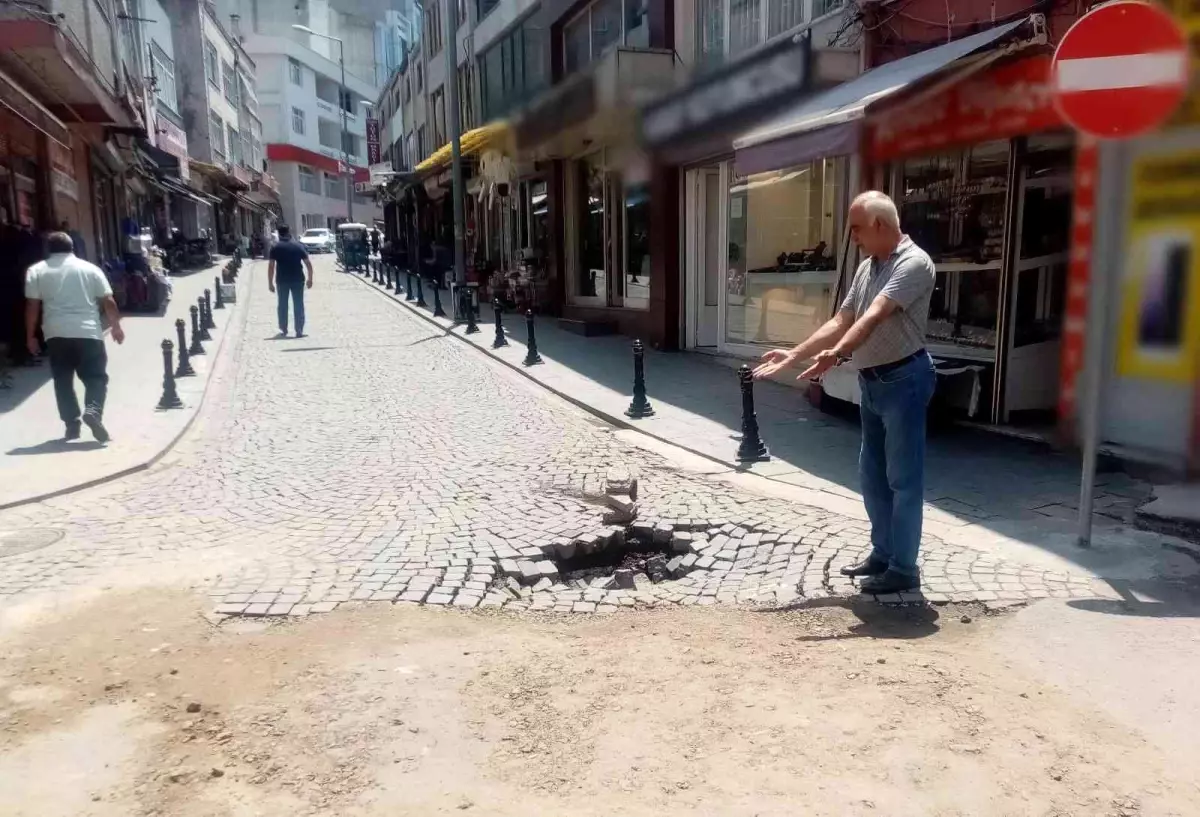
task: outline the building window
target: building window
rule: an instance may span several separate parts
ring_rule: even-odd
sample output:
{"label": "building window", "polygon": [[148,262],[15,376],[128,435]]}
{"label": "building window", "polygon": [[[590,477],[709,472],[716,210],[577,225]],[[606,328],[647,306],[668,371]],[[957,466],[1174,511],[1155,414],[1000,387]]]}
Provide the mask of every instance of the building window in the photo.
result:
{"label": "building window", "polygon": [[429,46],[429,56],[431,57],[439,53],[442,47],[443,37],[441,0],[431,0],[425,8],[425,36]]}
{"label": "building window", "polygon": [[621,226],[623,237],[622,245],[623,265],[623,305],[627,307],[649,309],[649,288],[651,269],[649,187],[648,183],[622,184],[623,216],[624,222]]}
{"label": "building window", "polygon": [[225,99],[237,105],[237,94],[236,75],[233,66],[228,63],[222,62],[223,91]]}
{"label": "building window", "polygon": [[457,16],[457,24],[460,28],[466,25],[467,17],[467,5],[466,0],[456,0]]}
{"label": "building window", "polygon": [[423,69],[422,64],[418,62],[416,66],[416,91],[419,95],[423,90]]}
{"label": "building window", "polygon": [[475,105],[474,74],[473,65],[469,62],[458,69],[458,83],[460,127],[463,132],[474,129],[477,125],[475,113],[476,109]]}
{"label": "building window", "polygon": [[225,128],[223,120],[215,114],[210,114],[210,138],[212,151],[214,155],[223,160],[225,157]]}
{"label": "building window", "polygon": [[796,27],[806,22],[804,12],[805,4],[804,0],[768,0],[768,27],[767,36],[772,37]]}
{"label": "building window", "polygon": [[210,42],[205,39],[204,46],[204,58],[205,74],[207,81],[219,90],[220,88],[220,68],[218,56],[215,46]]}
{"label": "building window", "polygon": [[341,139],[343,152],[352,160],[357,158],[359,149],[358,142],[358,138],[355,134],[349,133],[343,133]]}
{"label": "building window", "polygon": [[230,163],[237,165],[242,163],[241,139],[237,130],[230,124],[227,128],[227,143]]}
{"label": "building window", "polygon": [[288,58],[289,76],[291,83],[298,86],[302,85],[302,75],[301,64],[296,60]]}
{"label": "building window", "polygon": [[[649,47],[648,0],[596,0],[563,27],[563,43],[564,71],[569,74],[579,70],[602,57],[616,46]],[[702,4],[707,0],[697,0]]]}
{"label": "building window", "polygon": [[841,213],[844,207],[847,162],[843,156],[747,177],[732,177],[728,197],[728,233],[726,335],[727,342],[781,345],[798,343],[817,329],[832,314],[837,275],[836,249],[841,232]]}
{"label": "building window", "polygon": [[477,7],[478,19],[481,20],[485,17],[499,4],[499,0],[477,0]]}
{"label": "building window", "polygon": [[418,153],[422,161],[430,155],[427,134],[427,125],[420,125],[417,133]]}
{"label": "building window", "polygon": [[430,102],[430,109],[433,121],[433,136],[434,144],[439,147],[446,143],[444,91],[441,86],[431,93]]}
{"label": "building window", "polygon": [[845,0],[813,0],[813,13],[814,17],[819,17],[823,15],[828,14],[841,8],[845,5]]}
{"label": "building window", "polygon": [[302,192],[317,194],[321,194],[321,188],[315,172],[312,168],[302,165],[298,165],[299,179],[299,185]]}
{"label": "building window", "polygon": [[158,102],[172,111],[178,112],[178,103],[173,60],[155,43],[151,43],[151,50],[153,61],[154,78],[157,86],[156,95]]}
{"label": "building window", "polygon": [[532,15],[511,33],[489,47],[480,59],[483,116],[485,120],[501,117],[545,88],[548,83],[549,47],[545,29],[534,24]]}
{"label": "building window", "polygon": [[292,129],[294,133],[301,135],[305,134],[305,113],[301,108],[292,107]]}
{"label": "building window", "polygon": [[346,195],[345,179],[334,174],[325,173],[325,194],[327,198],[338,199],[344,199]]}

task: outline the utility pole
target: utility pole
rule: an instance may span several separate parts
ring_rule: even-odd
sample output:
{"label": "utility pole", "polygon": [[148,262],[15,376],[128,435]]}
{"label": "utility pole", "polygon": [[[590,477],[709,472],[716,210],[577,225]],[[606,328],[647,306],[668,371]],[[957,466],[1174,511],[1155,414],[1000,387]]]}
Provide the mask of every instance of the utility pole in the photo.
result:
{"label": "utility pole", "polygon": [[339,105],[341,109],[341,130],[342,152],[346,175],[346,188],[347,222],[353,222],[353,172],[348,152],[348,127],[347,122],[349,98],[346,82],[344,56],[344,45],[342,39],[335,39],[339,47],[339,63],[341,75],[341,81]]}
{"label": "utility pole", "polygon": [[[446,0],[447,10],[445,26],[446,36],[445,50],[446,56],[446,97],[448,127],[450,131],[454,230],[454,281],[461,287],[465,282],[465,245],[464,185],[462,170],[460,135],[460,122],[457,79],[457,0]],[[459,299],[455,298],[455,309],[457,313]]]}

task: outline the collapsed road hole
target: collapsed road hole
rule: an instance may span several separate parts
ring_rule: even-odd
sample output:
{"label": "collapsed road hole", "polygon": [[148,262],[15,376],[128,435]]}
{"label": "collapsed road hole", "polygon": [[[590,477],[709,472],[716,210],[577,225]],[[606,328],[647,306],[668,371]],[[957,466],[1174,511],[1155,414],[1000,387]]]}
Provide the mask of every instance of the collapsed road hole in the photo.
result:
{"label": "collapsed road hole", "polygon": [[559,570],[561,583],[578,588],[593,587],[598,579],[613,578],[613,588],[632,589],[636,579],[647,580],[656,583],[669,579],[668,563],[672,556],[670,546],[629,538],[625,542],[585,552],[581,547],[574,554],[565,558],[561,557],[553,559]]}

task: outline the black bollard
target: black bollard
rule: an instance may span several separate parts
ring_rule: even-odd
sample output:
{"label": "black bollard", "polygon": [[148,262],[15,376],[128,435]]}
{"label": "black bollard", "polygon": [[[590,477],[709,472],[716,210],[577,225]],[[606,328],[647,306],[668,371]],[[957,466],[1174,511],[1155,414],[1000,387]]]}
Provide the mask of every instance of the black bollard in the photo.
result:
{"label": "black bollard", "polygon": [[385,288],[389,290],[394,290],[393,283],[394,278],[393,271],[393,267],[390,263],[383,266],[386,280],[385,283]]}
{"label": "black bollard", "polygon": [[374,283],[379,284],[380,282],[380,265],[378,261],[371,261],[372,272],[372,276]]}
{"label": "black bollard", "polygon": [[524,366],[529,366],[542,363],[543,361],[538,351],[537,346],[535,330],[534,315],[531,309],[526,311],[527,337],[527,353],[523,361]]}
{"label": "black bollard", "polygon": [[172,369],[173,351],[173,343],[168,339],[164,339],[161,344],[163,360],[163,392],[157,406],[159,410],[177,409],[182,408],[183,404],[177,393],[174,376]]}
{"label": "black bollard", "polygon": [[190,356],[198,356],[205,355],[206,353],[201,343],[202,338],[199,320],[199,309],[197,305],[193,305],[188,308],[191,316],[192,341],[188,351]]}
{"label": "black bollard", "polygon": [[199,337],[201,341],[209,341],[213,339],[207,330],[205,316],[205,301],[203,296],[198,296],[197,301],[197,306],[199,317]]}
{"label": "black bollard", "polygon": [[771,460],[767,448],[761,439],[754,405],[752,372],[748,366],[744,365],[738,369],[738,376],[742,393],[742,440],[737,452],[737,461],[742,462],[761,462]]}
{"label": "black bollard", "polygon": [[196,374],[190,363],[189,354],[187,347],[185,333],[186,329],[184,319],[177,319],[175,323],[178,351],[178,364],[174,374],[176,378],[192,376]]}
{"label": "black bollard", "polygon": [[405,271],[405,301],[410,302],[414,301],[415,297],[413,293],[413,278],[411,270],[407,269]]}
{"label": "black bollard", "polygon": [[632,345],[634,362],[634,380],[632,401],[625,413],[630,418],[641,418],[654,415],[654,410],[647,398],[644,374],[644,348],[641,340],[634,340]]}
{"label": "black bollard", "polygon": [[417,296],[416,305],[420,307],[424,307],[427,305],[424,299],[423,288],[423,277],[418,273],[416,274]]}
{"label": "black bollard", "polygon": [[474,334],[480,331],[477,324],[472,294],[470,290],[466,287],[460,287],[464,294],[462,300],[463,305],[466,311],[467,323],[465,334]]}
{"label": "black bollard", "polygon": [[219,278],[214,278],[214,285],[216,293],[215,303],[213,308],[217,310],[221,310],[225,308],[221,287],[221,284]]}
{"label": "black bollard", "polygon": [[212,294],[210,289],[204,289],[204,313],[203,317],[205,328],[210,330],[217,328],[212,313]]}
{"label": "black bollard", "polygon": [[431,280],[431,282],[434,286],[434,304],[433,317],[446,317],[440,298],[440,286],[439,282],[435,280]]}
{"label": "black bollard", "polygon": [[493,344],[493,348],[500,348],[508,345],[508,343],[502,323],[502,306],[499,298],[494,298],[493,304],[495,323],[495,334]]}

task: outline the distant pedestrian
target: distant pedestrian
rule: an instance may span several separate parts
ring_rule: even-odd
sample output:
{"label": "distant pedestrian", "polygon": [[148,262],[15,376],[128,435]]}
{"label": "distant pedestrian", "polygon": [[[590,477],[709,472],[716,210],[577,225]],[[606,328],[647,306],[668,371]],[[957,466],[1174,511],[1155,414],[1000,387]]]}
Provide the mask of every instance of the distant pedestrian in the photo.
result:
{"label": "distant pedestrian", "polygon": [[292,239],[290,227],[280,224],[278,228],[278,241],[271,249],[269,255],[268,283],[270,291],[275,293],[278,280],[278,313],[279,337],[286,337],[288,333],[288,299],[290,294],[294,313],[297,338],[304,337],[305,316],[304,299],[304,287],[311,289],[314,281],[312,263],[302,244]]}
{"label": "distant pedestrian", "polygon": [[[40,311],[50,361],[58,410],[66,429],[65,439],[79,439],[81,422],[87,425],[97,441],[108,442],[109,434],[102,422],[108,382],[106,352],[101,321],[101,309],[108,321],[113,339],[119,344],[124,341],[119,312],[106,276],[100,268],[76,256],[71,236],[64,232],[53,232],[47,238],[48,259],[31,266],[27,271],[25,288],[26,306],[25,324],[28,350],[35,355],[40,351],[36,335]],[[74,386],[75,375],[84,383],[85,395],[82,416]]]}
{"label": "distant pedestrian", "polygon": [[930,257],[901,231],[896,205],[883,193],[872,191],[857,196],[848,212],[851,237],[869,257],[858,268],[838,313],[805,341],[790,350],[778,349],[766,353],[754,374],[761,379],[809,357],[813,362],[798,379],[816,378],[833,367],[853,360],[859,372],[862,441],[859,464],[862,492],[871,527],[872,552],[862,563],[841,569],[845,576],[863,576],[862,592],[877,594],[894,593],[918,588],[920,581],[917,563],[923,517],[926,410],[935,388],[934,366],[925,348],[926,327],[936,272]]}

